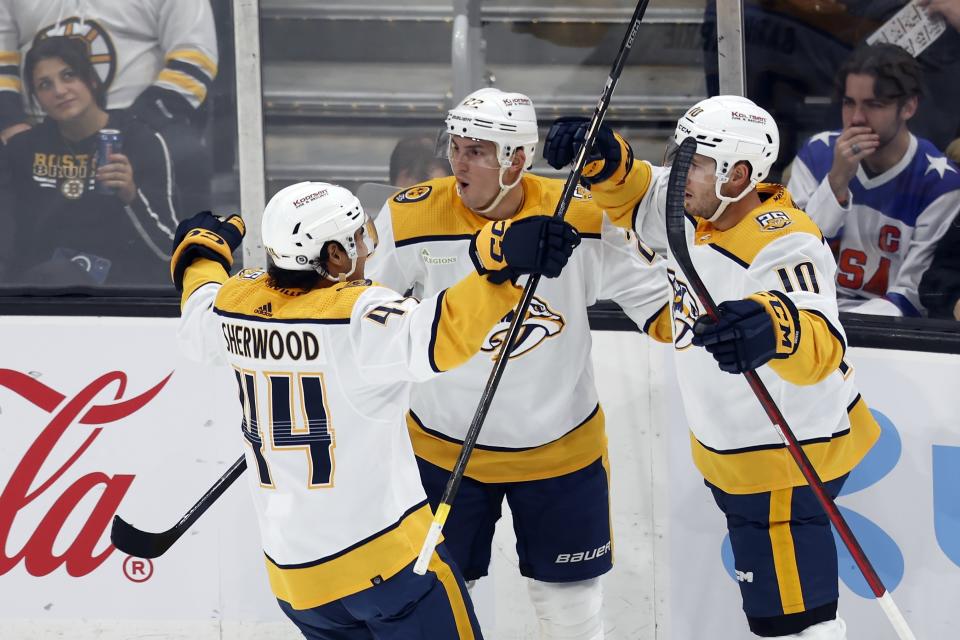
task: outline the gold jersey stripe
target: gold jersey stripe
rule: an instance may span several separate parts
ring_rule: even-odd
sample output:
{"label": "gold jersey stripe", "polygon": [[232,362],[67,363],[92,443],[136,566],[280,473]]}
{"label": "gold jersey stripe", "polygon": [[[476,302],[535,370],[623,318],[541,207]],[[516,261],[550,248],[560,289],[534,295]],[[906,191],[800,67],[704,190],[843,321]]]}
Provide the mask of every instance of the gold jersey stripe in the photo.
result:
{"label": "gold jersey stripe", "polygon": [[826,319],[820,316],[800,309],[800,338],[797,351],[787,358],[770,360],[769,365],[781,378],[795,385],[810,385],[818,383],[840,367],[844,353],[844,346],[835,333],[831,329]]}
{"label": "gold jersey stripe", "polygon": [[0,91],[12,91],[22,93],[22,84],[19,78],[11,76],[0,76]]}
{"label": "gold jersey stripe", "polygon": [[[535,448],[516,450],[496,450],[478,447],[472,453],[465,475],[481,482],[490,483],[518,482],[556,477],[584,468],[606,454],[607,440],[603,410],[598,407],[597,411],[581,424],[557,440]],[[439,467],[452,470],[463,443],[442,438],[425,430],[409,412],[406,419],[416,455]],[[518,422],[522,422],[523,417],[517,417]]]}
{"label": "gold jersey stripe", "polygon": [[613,223],[619,227],[630,229],[634,229],[634,211],[638,204],[646,194],[652,182],[652,169],[650,164],[645,161],[636,160],[628,173],[623,162],[611,178],[590,187],[596,204],[605,211]]}
{"label": "gold jersey stripe", "polygon": [[475,637],[469,615],[460,586],[449,565],[434,551],[428,566],[428,570],[435,573],[447,596],[453,614],[459,640],[473,640]]}
{"label": "gold jersey stripe", "polygon": [[790,523],[793,488],[771,491],[769,519],[769,534],[775,571],[784,615],[803,612],[805,609],[794,544]]}
{"label": "gold jersey stripe", "polygon": [[[773,184],[759,184],[756,189],[762,198],[767,197],[760,206],[754,209],[740,222],[730,229],[720,231],[706,220],[698,218],[694,239],[696,245],[710,245],[747,266],[751,264],[759,253],[773,241],[793,233],[807,233],[822,241],[822,234],[816,224],[802,211],[795,208],[788,192],[782,186]],[[776,228],[772,226],[764,227],[761,222],[764,215],[773,212],[786,216],[779,222],[783,225]]]}
{"label": "gold jersey stripe", "polygon": [[206,98],[207,90],[205,86],[187,74],[179,71],[168,69],[163,69],[158,76],[158,81],[171,84],[192,94],[201,102]]}
{"label": "gold jersey stripe", "polygon": [[313,289],[308,297],[299,290],[282,290],[263,285],[264,280],[269,277],[265,274],[253,279],[239,274],[227,282],[218,294],[217,307],[230,310],[234,314],[254,316],[256,310],[269,303],[271,307],[271,320],[332,320],[349,321],[354,305],[361,294],[367,290],[372,283],[366,280],[338,284],[322,289]]}
{"label": "gold jersey stripe", "polygon": [[473,272],[459,282],[446,290],[439,299],[430,345],[430,362],[435,371],[447,371],[467,361],[477,353],[491,330],[519,301],[523,290],[507,282],[499,285],[493,284],[485,277]]}
{"label": "gold jersey stripe", "polygon": [[172,60],[178,60],[190,63],[201,68],[213,79],[216,77],[218,70],[217,64],[207,55],[199,51],[191,49],[179,49],[173,51],[165,57],[165,62]]}
{"label": "gold jersey stripe", "polygon": [[183,280],[183,289],[181,299],[181,308],[195,291],[204,285],[211,283],[221,284],[228,280],[229,276],[220,263],[211,259],[201,258],[196,260],[186,269]]}
{"label": "gold jersey stripe", "polygon": [[302,610],[320,606],[358,592],[371,586],[373,579],[379,576],[384,581],[395,575],[416,558],[432,519],[432,514],[428,505],[424,505],[378,536],[340,556],[313,566],[293,568],[281,568],[266,557],[265,562],[271,588],[276,597],[289,603],[294,609]]}
{"label": "gold jersey stripe", "polygon": [[[785,446],[761,450],[727,453],[712,451],[699,442],[691,432],[690,437],[693,461],[707,481],[728,493],[735,494],[760,493],[797,486],[804,486],[806,482],[795,462]],[[863,458],[879,437],[880,428],[863,399],[859,398],[848,412],[850,424],[849,430],[826,441],[801,445],[823,482],[837,478],[849,472]]]}
{"label": "gold jersey stripe", "polygon": [[15,51],[0,51],[0,65],[19,65],[21,58],[20,54]]}
{"label": "gold jersey stripe", "polygon": [[[463,240],[475,234],[490,221],[468,209],[462,202],[456,190],[456,179],[452,176],[432,180],[422,184],[430,187],[429,195],[421,199],[398,203],[395,199],[389,200],[395,241],[399,246],[420,241],[441,240],[450,238]],[[515,220],[536,215],[552,215],[561,196],[562,182],[525,173],[518,188],[523,188],[524,200],[520,211],[511,219]],[[577,194],[571,201],[565,219],[583,235],[598,236],[602,225],[601,213],[585,190],[578,189]]]}

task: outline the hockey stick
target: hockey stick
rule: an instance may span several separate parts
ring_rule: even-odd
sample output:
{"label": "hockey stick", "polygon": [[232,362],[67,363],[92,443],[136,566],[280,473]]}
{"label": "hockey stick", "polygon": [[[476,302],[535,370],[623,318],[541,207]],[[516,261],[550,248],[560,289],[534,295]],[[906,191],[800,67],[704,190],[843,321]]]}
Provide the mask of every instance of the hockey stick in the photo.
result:
{"label": "hockey stick", "polygon": [[[540,278],[538,273],[529,278],[514,314],[491,373],[481,396],[480,402],[467,432],[458,458],[454,466],[414,567],[414,572],[420,575],[424,574],[438,542],[444,525],[493,398],[507,363],[509,351],[515,342]],[[590,122],[582,145],[576,155],[572,169],[566,180],[561,196],[554,213],[554,217],[563,219],[580,179],[587,155],[593,144],[628,55],[632,47],[649,0],[639,0]]]}
{"label": "hockey stick", "polygon": [[[743,373],[774,427],[833,525],[856,563],[894,629],[901,640],[915,640],[915,636],[873,567],[850,528],[825,488],[820,478],[755,369]],[[692,264],[686,237],[684,197],[690,165],[697,148],[697,141],[689,136],[680,144],[671,168],[668,185],[666,204],[666,232],[670,251],[708,315],[715,320],[719,319],[718,308]]]}
{"label": "hockey stick", "polygon": [[118,514],[114,516],[111,529],[111,541],[116,548],[131,556],[147,559],[151,559],[163,555],[226,490],[246,469],[246,459],[242,455],[187,512],[175,526],[163,532],[147,532],[136,528],[124,520]]}

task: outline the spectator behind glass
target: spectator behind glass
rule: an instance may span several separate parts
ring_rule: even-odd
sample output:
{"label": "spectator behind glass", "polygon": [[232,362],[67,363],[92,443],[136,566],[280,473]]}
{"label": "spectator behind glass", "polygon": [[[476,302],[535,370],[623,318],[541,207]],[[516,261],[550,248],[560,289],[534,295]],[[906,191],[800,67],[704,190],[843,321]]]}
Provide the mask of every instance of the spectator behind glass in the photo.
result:
{"label": "spectator behind glass", "polygon": [[860,47],[842,66],[837,77],[837,89],[842,101],[843,130],[817,133],[801,148],[794,162],[788,188],[798,206],[805,209],[825,235],[838,241],[838,294],[840,310],[874,314],[918,316],[925,312],[918,293],[919,280],[930,264],[934,248],[960,207],[960,176],[957,169],[932,143],[911,133],[907,124],[916,112],[921,91],[921,69],[917,61],[901,48],[888,43]]}
{"label": "spectator behind glass", "polygon": [[399,140],[391,154],[389,166],[389,180],[391,185],[400,188],[406,188],[427,180],[451,175],[451,171],[448,163],[437,156],[435,149],[435,141],[427,137],[410,137]]}
{"label": "spectator behind glass", "polygon": [[[840,115],[829,101],[836,71],[858,45],[908,3],[904,0],[743,0],[747,95],[769,111],[777,121],[781,136],[781,156],[771,175],[776,179],[792,158],[802,139],[823,128],[839,125]],[[918,56],[926,85],[938,88],[922,102],[912,124],[912,131],[943,149],[960,134],[960,83],[954,81],[960,72],[960,34],[950,28]],[[708,95],[717,95],[719,84],[716,27],[716,0],[707,0],[702,34]],[[931,0],[935,4],[946,4],[960,0]]]}
{"label": "spectator behind glass", "polygon": [[948,231],[938,243],[931,266],[924,274],[919,287],[920,299],[929,312],[930,317],[960,320],[960,214],[954,220]]}
{"label": "spectator behind glass", "polygon": [[21,54],[46,37],[67,35],[81,37],[85,40],[106,95],[106,109],[125,109],[152,128],[163,133],[178,172],[177,181],[185,211],[210,209],[211,153],[206,141],[208,125],[207,96],[218,69],[217,40],[210,0],[0,0],[0,137],[5,141],[28,127],[22,96],[19,62]]}
{"label": "spectator behind glass", "polygon": [[[104,111],[104,90],[89,60],[83,39],[53,36],[39,42],[26,56],[24,75],[28,80],[28,95],[48,116],[37,126],[14,137],[3,150],[3,165],[0,170],[4,196],[0,201],[0,217],[10,229],[1,255],[9,282],[30,285],[143,285],[168,283],[168,252],[177,223],[170,158],[163,137],[123,112]],[[100,129],[118,129],[122,135],[123,153],[110,154],[108,165],[94,166]],[[96,192],[97,182],[114,190],[113,195]]]}

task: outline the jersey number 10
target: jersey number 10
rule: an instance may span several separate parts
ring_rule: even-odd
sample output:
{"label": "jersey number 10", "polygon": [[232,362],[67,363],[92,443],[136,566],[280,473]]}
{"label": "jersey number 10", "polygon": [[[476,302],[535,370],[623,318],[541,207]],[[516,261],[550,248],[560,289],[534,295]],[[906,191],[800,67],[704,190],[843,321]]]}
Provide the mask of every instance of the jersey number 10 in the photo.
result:
{"label": "jersey number 10", "polygon": [[[322,374],[264,373],[268,383],[269,420],[261,420],[262,409],[257,399],[255,371],[235,370],[244,417],[242,427],[244,438],[251,447],[256,460],[260,483],[264,487],[275,487],[266,454],[268,442],[270,451],[303,451],[307,456],[309,471],[308,488],[333,487],[334,466],[333,450],[335,446],[334,434],[329,424]],[[295,413],[294,406],[300,407],[299,417]]]}

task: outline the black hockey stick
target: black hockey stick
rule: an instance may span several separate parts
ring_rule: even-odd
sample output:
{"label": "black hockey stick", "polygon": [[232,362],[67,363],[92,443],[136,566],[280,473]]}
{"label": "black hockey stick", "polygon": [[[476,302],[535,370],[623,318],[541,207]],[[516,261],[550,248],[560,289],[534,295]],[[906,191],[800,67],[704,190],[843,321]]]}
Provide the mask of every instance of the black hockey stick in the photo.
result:
{"label": "black hockey stick", "polygon": [[[915,640],[915,636],[867,557],[855,536],[825,488],[820,478],[766,387],[755,370],[750,370],[743,373],[774,427],[833,525],[844,543],[901,640]],[[686,214],[684,204],[684,197],[690,165],[697,148],[697,141],[689,136],[680,144],[671,168],[668,185],[666,204],[666,232],[670,251],[708,315],[715,320],[719,319],[717,306],[695,269],[690,257],[686,234]]]}
{"label": "black hockey stick", "polygon": [[[514,314],[491,373],[481,396],[480,402],[467,432],[459,455],[451,474],[414,568],[414,573],[424,574],[440,537],[442,529],[458,489],[493,398],[509,358],[509,352],[515,342],[540,278],[538,273],[529,278]],[[575,158],[572,169],[566,180],[561,196],[554,213],[554,217],[563,219],[580,179],[587,155],[593,144],[626,60],[632,47],[649,0],[639,0],[587,130],[584,141]]]}
{"label": "black hockey stick", "polygon": [[246,469],[246,459],[242,455],[187,512],[176,525],[166,531],[154,533],[140,530],[122,519],[119,515],[115,515],[112,524],[110,538],[116,548],[131,556],[148,559],[156,558],[164,554],[226,490]]}

